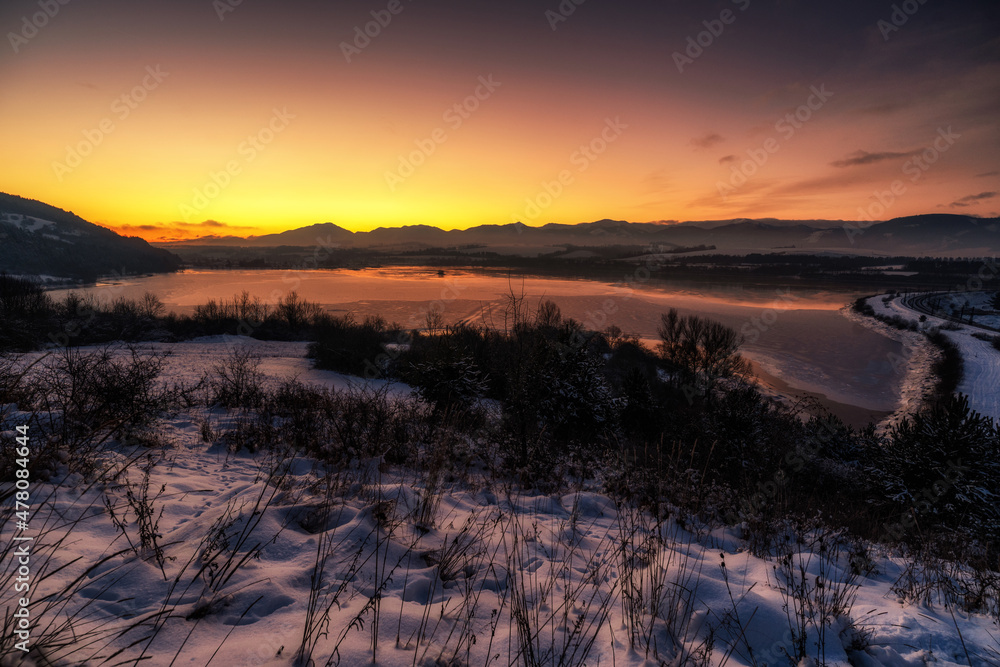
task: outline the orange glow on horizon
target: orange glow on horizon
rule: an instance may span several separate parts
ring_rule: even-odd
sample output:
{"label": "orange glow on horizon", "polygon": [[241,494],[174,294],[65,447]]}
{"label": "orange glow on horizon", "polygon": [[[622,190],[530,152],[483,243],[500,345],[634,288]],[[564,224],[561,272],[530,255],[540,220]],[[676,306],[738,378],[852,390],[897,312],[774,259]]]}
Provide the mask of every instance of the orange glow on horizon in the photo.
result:
{"label": "orange glow on horizon", "polygon": [[[606,218],[634,221],[760,218],[857,220],[898,179],[906,189],[878,219],[937,212],[997,216],[1000,178],[993,155],[999,143],[995,116],[982,111],[995,94],[1000,64],[966,63],[940,81],[926,75],[928,94],[907,101],[918,85],[890,67],[897,47],[920,52],[922,32],[914,26],[890,44],[860,41],[853,59],[824,70],[822,82],[790,70],[794,57],[775,64],[742,22],[749,43],[737,52],[734,32],[681,74],[669,54],[698,22],[662,23],[681,32],[634,39],[635,24],[620,34],[585,12],[555,33],[532,8],[537,25],[513,21],[486,31],[476,17],[447,14],[448,22],[407,8],[364,53],[347,63],[337,45],[369,11],[351,7],[287,11],[245,4],[223,20],[201,7],[120,8],[110,14],[73,4],[14,57],[0,64],[4,121],[0,126],[0,142],[11,159],[0,161],[2,190],[60,207],[123,234],[159,241],[212,235],[258,236],[330,221],[351,231],[422,224],[455,230],[483,224],[582,223]],[[961,138],[912,181],[906,165],[932,147],[942,126],[953,126]],[[855,62],[885,64],[892,77],[873,74]],[[11,5],[0,18],[17,25],[23,7]],[[816,98],[817,85],[831,94]]]}

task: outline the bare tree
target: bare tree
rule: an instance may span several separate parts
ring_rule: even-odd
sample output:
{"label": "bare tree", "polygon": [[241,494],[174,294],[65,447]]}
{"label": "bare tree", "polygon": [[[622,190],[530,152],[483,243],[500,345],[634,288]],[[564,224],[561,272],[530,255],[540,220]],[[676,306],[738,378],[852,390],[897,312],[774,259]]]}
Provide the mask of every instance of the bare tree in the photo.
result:
{"label": "bare tree", "polygon": [[739,348],[744,339],[732,329],[714,321],[706,321],[701,342],[700,371],[704,373],[710,386],[719,378],[749,375],[750,370],[749,364],[739,353]]}
{"label": "bare tree", "polygon": [[750,365],[738,352],[744,339],[732,329],[720,323],[696,316],[680,316],[676,309],[671,308],[668,313],[662,314],[658,331],[661,341],[659,348],[662,358],[689,381],[696,380],[703,382],[706,389],[710,390],[720,378],[744,376],[750,373]]}
{"label": "bare tree", "polygon": [[678,363],[678,353],[684,333],[684,327],[682,319],[675,308],[671,308],[667,313],[661,315],[661,322],[658,328],[661,343],[659,347],[662,357],[670,363]]}
{"label": "bare tree", "polygon": [[441,312],[434,310],[433,311],[429,310],[426,315],[425,320],[425,327],[428,333],[433,334],[437,333],[445,328],[444,318]]}
{"label": "bare tree", "polygon": [[562,321],[561,311],[558,305],[549,299],[545,299],[539,303],[536,314],[535,320],[537,325],[543,327],[558,327]]}

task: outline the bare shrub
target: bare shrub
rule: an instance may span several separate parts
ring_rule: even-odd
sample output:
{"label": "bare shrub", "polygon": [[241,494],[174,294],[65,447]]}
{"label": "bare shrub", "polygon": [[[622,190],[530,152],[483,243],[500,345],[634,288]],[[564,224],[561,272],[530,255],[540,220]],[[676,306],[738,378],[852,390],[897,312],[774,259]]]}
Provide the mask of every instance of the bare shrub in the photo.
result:
{"label": "bare shrub", "polygon": [[390,395],[388,386],[374,387],[368,385],[336,393],[336,399],[327,415],[330,420],[334,437],[331,443],[329,453],[347,458],[376,456],[398,461],[410,460],[413,454],[407,451],[412,444],[410,428],[416,421],[419,426],[419,412]]}
{"label": "bare shrub", "polygon": [[258,325],[266,320],[271,311],[269,306],[258,297],[250,295],[249,291],[243,291],[230,301],[224,300],[217,301],[213,299],[202,305],[196,306],[194,319],[203,324],[214,327],[223,326],[233,323],[243,323],[251,326]]}
{"label": "bare shrub", "polygon": [[[31,363],[26,362],[23,355],[7,353],[0,353],[0,407],[6,404],[15,404],[26,410],[31,408],[38,399],[38,386],[31,382],[27,382],[26,378],[33,367],[37,366],[47,355],[43,356]],[[0,413],[0,418],[4,417]]]}
{"label": "bare shrub", "polygon": [[241,407],[252,408],[259,406],[264,396],[264,383],[265,377],[259,369],[261,362],[261,355],[248,346],[234,346],[226,357],[212,366],[212,375],[207,379],[210,390],[210,401],[227,408],[237,408]]}
{"label": "bare shrub", "polygon": [[[510,616],[515,629],[516,654],[510,656],[511,664],[520,662],[526,665],[537,666],[550,664],[567,666],[584,665],[608,618],[618,592],[618,583],[610,576],[611,562],[598,556],[604,551],[598,548],[587,557],[575,544],[554,543],[549,549],[537,534],[537,526],[526,526],[515,512],[504,535],[506,550],[506,570],[510,591]],[[575,570],[587,571],[588,576],[576,579]],[[548,567],[537,567],[538,560],[550,562]]]}
{"label": "bare shrub", "polygon": [[0,351],[9,350],[26,351],[36,346],[41,340],[40,331],[44,330],[46,324],[54,314],[54,304],[39,284],[29,279],[16,277],[0,272],[0,334]]}
{"label": "bare shrub", "polygon": [[821,665],[825,665],[827,631],[837,619],[844,618],[850,625],[850,614],[861,586],[860,577],[850,565],[850,559],[840,534],[822,530],[814,539],[806,542],[797,550],[793,544],[788,544],[773,567],[776,584],[782,596],[792,642],[789,658],[796,662],[807,658],[810,633],[816,636],[816,661]]}
{"label": "bare shrub", "polygon": [[[49,356],[32,371],[30,377],[38,392],[33,407],[40,430],[47,435],[46,441],[53,456],[58,451],[68,452],[70,468],[89,473],[95,470],[94,456],[104,444],[113,439],[138,442],[149,441],[148,433],[170,401],[168,393],[157,381],[164,365],[163,356],[153,351],[127,346],[85,350],[78,348],[64,348]],[[46,462],[45,456],[37,456],[33,464],[40,466]]]}
{"label": "bare shrub", "polygon": [[[122,512],[118,511],[118,504],[106,493],[104,497],[105,508],[115,526],[128,543],[133,552],[139,556],[152,556],[166,579],[164,567],[166,558],[163,547],[160,543],[159,522],[163,512],[163,507],[156,511],[155,503],[166,490],[166,484],[162,485],[156,493],[150,493],[150,476],[157,463],[151,455],[147,455],[145,464],[140,466],[142,476],[139,482],[134,482],[129,479],[127,470],[123,469],[119,476],[122,481],[119,488],[124,494],[126,506]],[[129,534],[128,524],[130,513],[136,534],[134,541]]]}

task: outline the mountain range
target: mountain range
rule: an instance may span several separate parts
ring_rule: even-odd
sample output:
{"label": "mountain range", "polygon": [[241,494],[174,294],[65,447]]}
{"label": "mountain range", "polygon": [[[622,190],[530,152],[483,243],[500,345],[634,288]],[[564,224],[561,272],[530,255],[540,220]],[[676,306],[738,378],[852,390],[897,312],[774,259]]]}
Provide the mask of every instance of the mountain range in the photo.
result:
{"label": "mountain range", "polygon": [[427,224],[390,228],[384,227],[365,232],[353,232],[329,222],[272,234],[250,237],[216,236],[154,245],[162,247],[218,246],[259,248],[288,246],[301,247],[315,246],[354,248],[413,249],[438,247],[478,249],[559,246],[587,247],[617,245],[648,246],[655,251],[672,251],[711,246],[718,252],[751,252],[780,250],[853,252],[919,256],[984,256],[1000,253],[1000,220],[948,214],[929,214],[898,218],[882,222],[849,222],[833,220],[778,220],[774,219],[637,223],[617,220],[605,220],[576,224],[552,223],[536,227],[515,223],[500,225],[482,225],[462,230],[444,230]]}
{"label": "mountain range", "polygon": [[64,210],[36,201],[0,192],[0,272],[90,281],[103,276],[177,271],[183,262],[177,254],[186,249],[224,247],[265,248],[295,247],[372,248],[387,251],[446,248],[469,252],[491,251],[537,255],[570,247],[624,246],[647,248],[649,252],[708,252],[743,254],[750,252],[845,253],[919,256],[982,257],[1000,255],[1000,219],[946,214],[919,215],[872,223],[817,220],[738,219],[715,221],[664,221],[639,223],[608,219],[585,223],[529,226],[519,222],[501,225],[482,225],[462,230],[445,230],[425,224],[354,232],[329,222],[272,234],[251,237],[211,236],[178,242],[150,244],[137,237],[125,237]]}

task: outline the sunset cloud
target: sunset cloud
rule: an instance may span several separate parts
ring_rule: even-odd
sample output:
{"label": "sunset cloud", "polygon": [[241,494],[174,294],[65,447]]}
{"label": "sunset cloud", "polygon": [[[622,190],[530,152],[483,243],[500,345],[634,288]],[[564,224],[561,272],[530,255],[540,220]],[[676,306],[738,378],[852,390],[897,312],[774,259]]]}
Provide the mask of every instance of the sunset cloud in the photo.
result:
{"label": "sunset cloud", "polygon": [[176,222],[153,224],[139,224],[103,225],[120,234],[127,236],[140,236],[150,241],[161,242],[176,241],[204,237],[233,236],[248,236],[262,233],[262,228],[252,226],[232,225],[214,220],[206,220],[193,223],[181,222]]}
{"label": "sunset cloud", "polygon": [[694,138],[691,140],[691,144],[698,148],[707,149],[711,148],[725,141],[724,138],[720,135],[716,133],[710,133],[703,136]]}
{"label": "sunset cloud", "polygon": [[951,207],[967,207],[974,203],[995,198],[999,194],[996,192],[983,192],[978,194],[965,196],[955,201],[950,204]]}
{"label": "sunset cloud", "polygon": [[861,166],[873,164],[884,161],[909,157],[920,153],[921,151],[917,150],[906,152],[887,152],[871,153],[863,150],[859,150],[844,159],[838,160],[831,163],[831,166],[840,168],[856,166]]}

